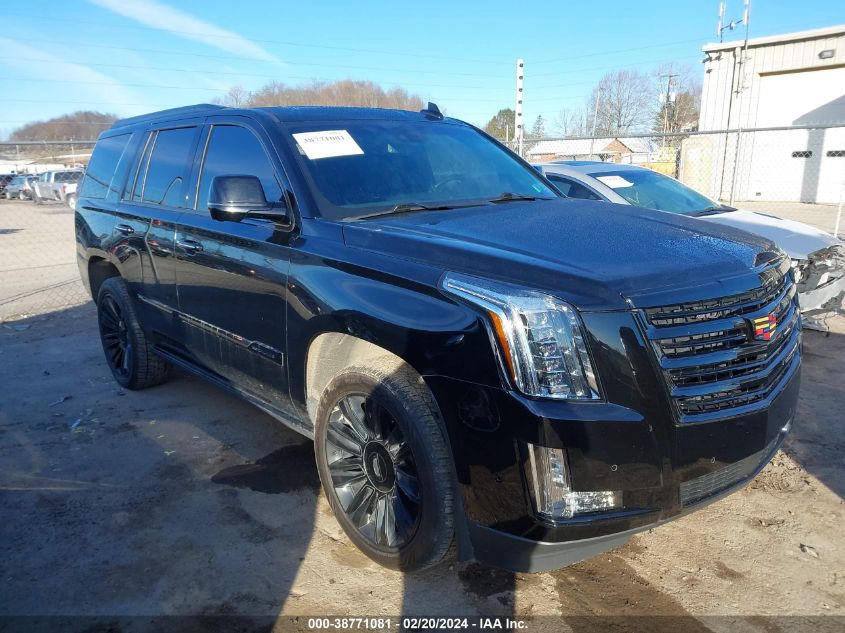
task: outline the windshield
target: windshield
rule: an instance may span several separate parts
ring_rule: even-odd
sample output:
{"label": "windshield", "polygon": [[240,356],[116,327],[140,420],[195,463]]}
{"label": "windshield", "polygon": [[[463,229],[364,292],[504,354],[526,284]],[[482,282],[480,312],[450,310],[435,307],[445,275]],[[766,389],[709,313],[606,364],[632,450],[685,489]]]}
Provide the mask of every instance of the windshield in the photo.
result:
{"label": "windshield", "polygon": [[401,204],[418,211],[428,207],[460,206],[470,204],[485,204],[504,195],[554,198],[558,195],[545,185],[537,173],[471,127],[439,121],[347,121],[293,126],[291,130],[299,156],[299,160],[323,217],[334,219],[345,219],[393,209]]}
{"label": "windshield", "polygon": [[672,178],[648,169],[633,169],[629,171],[599,172],[588,174],[613,190],[633,205],[668,212],[693,215],[699,212],[704,212],[720,208],[719,204]]}

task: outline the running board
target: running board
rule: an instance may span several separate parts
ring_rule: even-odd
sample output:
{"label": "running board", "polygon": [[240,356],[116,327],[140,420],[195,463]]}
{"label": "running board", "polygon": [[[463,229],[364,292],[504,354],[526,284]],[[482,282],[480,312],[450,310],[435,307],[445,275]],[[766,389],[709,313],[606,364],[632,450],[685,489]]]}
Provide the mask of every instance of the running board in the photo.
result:
{"label": "running board", "polygon": [[305,425],[299,420],[292,417],[270,403],[246,391],[224,378],[215,373],[200,367],[179,355],[159,346],[154,346],[153,351],[169,362],[205,380],[210,383],[227,391],[250,403],[284,424],[291,429],[313,440],[313,429]]}

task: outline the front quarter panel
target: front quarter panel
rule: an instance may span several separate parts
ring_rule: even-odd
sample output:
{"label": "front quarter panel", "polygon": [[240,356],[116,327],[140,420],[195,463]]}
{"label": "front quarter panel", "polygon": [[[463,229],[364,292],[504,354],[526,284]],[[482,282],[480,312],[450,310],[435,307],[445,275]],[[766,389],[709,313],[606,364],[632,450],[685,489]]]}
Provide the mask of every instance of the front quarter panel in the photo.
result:
{"label": "front quarter panel", "polygon": [[467,306],[450,300],[437,287],[442,271],[436,268],[392,258],[343,245],[339,226],[319,221],[307,221],[318,226],[319,231],[303,231],[293,246],[288,287],[288,341],[291,397],[306,419],[305,368],[309,346],[316,337],[325,332],[344,333],[373,343],[402,358],[423,376],[440,375],[466,381],[498,386],[502,383],[497,361],[486,329],[478,314]]}

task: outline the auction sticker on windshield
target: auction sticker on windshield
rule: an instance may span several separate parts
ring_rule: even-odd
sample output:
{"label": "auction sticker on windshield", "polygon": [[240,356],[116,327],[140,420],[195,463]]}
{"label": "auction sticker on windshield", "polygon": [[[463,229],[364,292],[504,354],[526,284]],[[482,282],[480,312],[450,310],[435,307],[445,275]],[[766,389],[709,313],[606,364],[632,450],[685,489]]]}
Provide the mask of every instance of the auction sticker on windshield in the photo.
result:
{"label": "auction sticker on windshield", "polygon": [[308,159],[314,160],[324,158],[356,155],[360,155],[364,153],[361,148],[346,130],[332,130],[328,131],[293,133],[292,135]]}
{"label": "auction sticker on windshield", "polygon": [[633,186],[632,182],[628,181],[622,177],[617,175],[611,175],[609,176],[598,176],[597,179],[604,184],[613,189],[624,188]]}

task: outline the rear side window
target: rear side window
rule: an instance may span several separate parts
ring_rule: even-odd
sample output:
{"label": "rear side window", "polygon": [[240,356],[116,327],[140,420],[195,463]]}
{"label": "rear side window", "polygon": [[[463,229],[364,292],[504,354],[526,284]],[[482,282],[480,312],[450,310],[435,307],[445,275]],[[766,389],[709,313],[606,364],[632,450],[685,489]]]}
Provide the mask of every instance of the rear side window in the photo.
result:
{"label": "rear side window", "polygon": [[592,200],[601,200],[601,198],[585,186],[572,180],[551,174],[548,177],[566,197],[572,198]]}
{"label": "rear side window", "polygon": [[183,183],[190,173],[198,128],[195,126],[162,130],[152,133],[147,142],[135,175],[131,200],[168,206],[185,207],[185,199],[182,195]]}
{"label": "rear side window", "polygon": [[112,185],[118,163],[132,134],[128,133],[102,139],[97,143],[87,169],[81,188],[81,196],[96,199],[105,199]]}
{"label": "rear side window", "polygon": [[211,181],[215,176],[228,175],[250,175],[258,177],[263,187],[266,199],[270,202],[281,201],[283,192],[277,181],[274,168],[257,137],[246,128],[226,125],[215,125],[212,129],[204,161],[199,187],[197,210],[206,211]]}
{"label": "rear side window", "polygon": [[192,160],[197,127],[162,130],[157,133],[144,183],[142,198],[144,202],[169,206],[184,206],[184,198],[181,198],[183,181],[188,177],[190,160]]}

